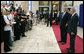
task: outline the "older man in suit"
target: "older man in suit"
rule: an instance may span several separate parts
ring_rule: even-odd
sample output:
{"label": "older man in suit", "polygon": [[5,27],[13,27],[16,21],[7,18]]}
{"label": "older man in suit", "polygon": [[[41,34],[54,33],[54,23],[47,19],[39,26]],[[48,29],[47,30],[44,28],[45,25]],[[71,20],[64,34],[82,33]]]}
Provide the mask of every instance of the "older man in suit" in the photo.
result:
{"label": "older man in suit", "polygon": [[60,26],[61,34],[61,41],[59,41],[59,43],[62,42],[62,45],[66,44],[67,36],[67,28],[66,23],[68,22],[71,15],[71,14],[67,12],[67,7],[64,7],[63,11],[64,9],[64,12],[60,15],[62,15],[61,18]]}
{"label": "older man in suit", "polygon": [[77,33],[77,29],[78,19],[78,13],[77,15],[76,11],[74,7],[70,9],[70,12],[72,15],[69,21],[66,25],[67,27],[68,25],[68,32],[70,36],[70,48],[66,48],[70,51],[68,51],[69,53],[74,52],[75,52],[75,38]]}

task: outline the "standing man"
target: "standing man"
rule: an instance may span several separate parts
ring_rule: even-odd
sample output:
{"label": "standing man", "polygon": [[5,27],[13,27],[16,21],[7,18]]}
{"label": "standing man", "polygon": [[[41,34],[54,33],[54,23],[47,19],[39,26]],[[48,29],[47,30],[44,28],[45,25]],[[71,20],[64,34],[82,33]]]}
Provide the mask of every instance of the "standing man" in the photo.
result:
{"label": "standing man", "polygon": [[15,9],[16,11],[18,8],[18,4],[16,4]]}
{"label": "standing man", "polygon": [[47,13],[47,28],[49,25],[49,23],[51,28],[52,24],[52,15],[50,11],[48,12]]}
{"label": "standing man", "polygon": [[19,40],[20,40],[21,30],[20,26],[21,28],[21,19],[20,18],[21,14],[20,13],[16,13],[18,14],[14,17],[14,19],[16,23],[15,25],[14,23],[14,34],[15,38],[14,41]]}
{"label": "standing man", "polygon": [[66,25],[67,27],[68,25],[68,32],[70,36],[70,48],[66,48],[69,50],[68,53],[75,52],[75,38],[77,33],[77,29],[78,19],[78,13],[77,15],[76,11],[74,7],[70,9],[70,12],[72,15],[69,21]]}
{"label": "standing man", "polygon": [[60,23],[61,13],[59,10],[57,14],[57,20],[58,18],[57,23],[57,25],[59,21]]}
{"label": "standing man", "polygon": [[20,17],[21,21],[21,27],[20,25],[21,31],[21,36],[24,37],[28,37],[25,35],[25,31],[26,21],[25,14],[26,13],[22,12]]}
{"label": "standing man", "polygon": [[55,18],[56,25],[58,25],[58,21],[57,14],[57,12],[58,14],[57,9],[54,14],[54,18]]}
{"label": "standing man", "polygon": [[3,9],[1,11],[1,53],[4,53],[4,35],[5,31],[4,33],[4,27],[6,24],[4,20],[2,11]]}
{"label": "standing man", "polygon": [[15,9],[14,4],[11,4],[10,10],[14,10],[12,11],[15,12]]}
{"label": "standing man", "polygon": [[67,7],[64,7],[63,11],[64,10],[64,12],[62,14],[60,25],[61,35],[61,41],[58,41],[60,42],[58,43],[63,42],[62,45],[66,44],[67,36],[67,30],[66,23],[68,22],[70,15],[71,17],[70,13],[67,12]]}

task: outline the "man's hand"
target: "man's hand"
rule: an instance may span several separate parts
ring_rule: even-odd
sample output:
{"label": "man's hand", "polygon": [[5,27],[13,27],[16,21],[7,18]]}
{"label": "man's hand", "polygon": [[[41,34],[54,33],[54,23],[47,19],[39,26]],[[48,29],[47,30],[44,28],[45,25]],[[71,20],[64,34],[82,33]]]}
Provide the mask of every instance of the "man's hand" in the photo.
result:
{"label": "man's hand", "polygon": [[66,28],[68,25],[69,24],[66,24]]}
{"label": "man's hand", "polygon": [[6,26],[10,26],[12,24],[6,24]]}
{"label": "man's hand", "polygon": [[26,16],[22,16],[20,17],[27,18],[27,16]]}
{"label": "man's hand", "polygon": [[22,18],[21,21],[24,21]]}
{"label": "man's hand", "polygon": [[73,31],[72,33],[71,31],[71,35],[74,35]]}

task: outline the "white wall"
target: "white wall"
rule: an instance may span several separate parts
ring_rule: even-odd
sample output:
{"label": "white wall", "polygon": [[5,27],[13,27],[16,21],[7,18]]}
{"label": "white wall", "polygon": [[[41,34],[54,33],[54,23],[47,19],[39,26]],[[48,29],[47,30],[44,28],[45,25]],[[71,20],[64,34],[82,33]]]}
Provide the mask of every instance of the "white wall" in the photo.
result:
{"label": "white wall", "polygon": [[83,1],[74,1],[74,6],[76,10],[76,11],[78,14],[79,16],[80,8],[80,4],[83,4]]}
{"label": "white wall", "polygon": [[74,1],[74,6],[77,5],[83,4],[83,1]]}
{"label": "white wall", "polygon": [[16,4],[21,5],[22,2],[26,2],[24,1],[16,1]]}
{"label": "white wall", "polygon": [[36,10],[39,10],[39,1],[32,1],[32,9],[33,13],[37,14],[36,13]]}

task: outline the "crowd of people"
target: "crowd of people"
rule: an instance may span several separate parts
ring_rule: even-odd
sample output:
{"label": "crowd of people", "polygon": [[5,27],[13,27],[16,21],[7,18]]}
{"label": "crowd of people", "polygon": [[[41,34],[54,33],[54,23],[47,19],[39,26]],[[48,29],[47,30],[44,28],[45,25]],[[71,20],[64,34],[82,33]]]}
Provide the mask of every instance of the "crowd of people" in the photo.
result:
{"label": "crowd of people", "polygon": [[[20,40],[21,35],[22,37],[26,37],[25,32],[32,29],[32,24],[33,24],[32,20],[33,22],[33,17],[34,13],[31,11],[27,11],[22,9],[21,4],[19,7],[16,3],[16,7],[14,7],[14,4],[12,4],[9,6],[8,4],[6,5],[3,4],[3,7],[1,9],[1,41],[2,39],[1,44],[2,48],[1,49],[2,51],[0,52],[6,52],[11,51],[11,48],[9,47],[13,46],[13,42],[19,40]],[[67,40],[67,33],[69,33],[70,37],[70,48],[66,48],[70,51],[67,52],[75,52],[75,39],[77,32],[77,26],[78,20],[78,16],[74,7],[70,9],[70,10],[69,12],[67,7],[64,7],[64,12],[57,11],[57,10],[53,12],[51,11],[41,11],[41,12],[37,10],[36,13],[36,25],[43,20],[44,20],[44,24],[46,24],[47,28],[50,24],[50,28],[55,21],[56,25],[60,24],[58,25],[60,25],[61,35],[61,41],[58,42],[63,44],[62,45],[66,44]]]}
{"label": "crowd of people", "polygon": [[8,5],[10,4],[3,4],[1,8],[1,48],[2,52],[1,50],[2,54],[3,52],[7,52],[13,50],[10,48],[14,45],[14,41],[20,40],[21,36],[24,37],[26,37],[25,32],[32,29],[33,22],[32,24],[33,19],[33,15],[32,11],[27,11],[22,8],[21,5],[19,7],[16,3],[16,7],[15,8],[14,4]]}
{"label": "crowd of people", "polygon": [[56,10],[57,11],[52,12],[47,10],[42,11],[38,11],[37,9],[36,14],[37,18],[36,16],[37,20],[37,24],[38,23],[42,21],[45,23],[43,24],[47,24],[47,28],[50,24],[50,28],[55,21],[56,23],[54,24],[58,25],[60,21],[61,12]]}

